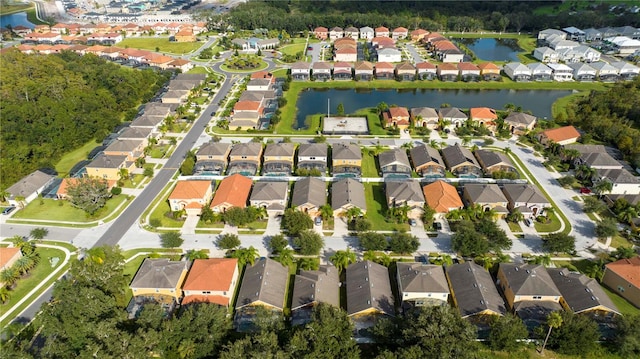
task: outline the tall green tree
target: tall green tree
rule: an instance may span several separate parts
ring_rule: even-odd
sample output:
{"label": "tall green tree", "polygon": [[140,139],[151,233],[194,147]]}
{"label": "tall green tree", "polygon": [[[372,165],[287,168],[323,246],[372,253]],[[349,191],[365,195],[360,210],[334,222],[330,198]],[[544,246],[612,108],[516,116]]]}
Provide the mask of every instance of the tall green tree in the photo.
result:
{"label": "tall green tree", "polygon": [[173,231],[172,232],[168,232],[160,234],[161,244],[163,248],[175,248],[180,247],[183,243],[184,241],[179,232]]}
{"label": "tall green tree", "polygon": [[389,247],[391,251],[398,253],[405,254],[409,254],[415,252],[418,248],[420,244],[416,236],[410,234],[406,232],[395,232],[390,236]]}
{"label": "tall green tree", "polygon": [[563,317],[557,312],[551,312],[547,317],[547,321],[548,331],[545,338],[541,351],[541,353],[543,353],[545,349],[550,336],[553,329],[555,329],[561,327],[563,323]]}
{"label": "tall green tree", "polygon": [[497,316],[492,322],[488,341],[490,349],[499,350],[503,350],[509,352],[513,352],[523,345],[522,339],[523,340],[528,338],[528,329],[520,318],[512,314],[508,314],[503,316]]}
{"label": "tall green tree", "polygon": [[303,255],[318,255],[324,246],[324,240],[319,234],[314,231],[310,230],[306,230],[299,233],[298,236],[293,239],[293,243],[298,247],[298,252]]}
{"label": "tall green tree", "polygon": [[228,250],[236,248],[240,246],[241,242],[239,238],[236,234],[228,233],[227,233],[219,236],[219,237],[216,244],[221,249]]}
{"label": "tall green tree", "polygon": [[111,196],[108,189],[108,185],[106,180],[98,178],[84,177],[85,178],[80,178],[75,182],[68,185],[67,192],[69,200],[75,207],[80,208],[88,214],[93,215],[105,206],[108,199]]}
{"label": "tall green tree", "polygon": [[379,251],[388,249],[389,244],[388,240],[383,233],[372,232],[368,232],[360,233],[358,235],[360,247],[365,251]]}
{"label": "tall green tree", "polygon": [[345,250],[339,250],[330,257],[329,259],[339,271],[345,270],[349,265],[356,262],[356,254],[350,250],[350,247]]}
{"label": "tall green tree", "polygon": [[575,251],[575,238],[567,234],[560,232],[556,233],[553,233],[543,237],[543,241],[542,245],[545,251],[555,253],[571,253]]}
{"label": "tall green tree", "polygon": [[288,208],[285,212],[283,218],[283,226],[286,231],[292,236],[297,236],[301,232],[313,228],[313,220],[305,213],[301,211],[296,210],[292,208]]}

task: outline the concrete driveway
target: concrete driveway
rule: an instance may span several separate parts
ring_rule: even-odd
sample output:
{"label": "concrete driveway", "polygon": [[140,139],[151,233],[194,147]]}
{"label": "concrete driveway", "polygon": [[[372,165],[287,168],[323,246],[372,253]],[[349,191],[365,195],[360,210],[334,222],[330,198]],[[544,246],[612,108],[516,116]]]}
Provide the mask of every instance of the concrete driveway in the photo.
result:
{"label": "concrete driveway", "polygon": [[181,229],[181,233],[184,234],[195,234],[195,230],[199,221],[200,217],[199,216],[194,214],[195,215],[188,215]]}
{"label": "concrete driveway", "polygon": [[349,232],[348,227],[348,225],[345,219],[346,218],[336,216],[335,218],[334,216],[334,230],[333,237],[339,237],[348,236]]}
{"label": "concrete driveway", "polygon": [[264,233],[265,236],[271,236],[276,235],[281,233],[281,222],[282,218],[280,215],[270,214],[269,213],[267,226]]}
{"label": "concrete driveway", "polygon": [[415,236],[419,239],[428,238],[428,236],[424,228],[424,224],[422,220],[419,218],[415,220],[417,221],[415,226],[410,226],[410,233]]}

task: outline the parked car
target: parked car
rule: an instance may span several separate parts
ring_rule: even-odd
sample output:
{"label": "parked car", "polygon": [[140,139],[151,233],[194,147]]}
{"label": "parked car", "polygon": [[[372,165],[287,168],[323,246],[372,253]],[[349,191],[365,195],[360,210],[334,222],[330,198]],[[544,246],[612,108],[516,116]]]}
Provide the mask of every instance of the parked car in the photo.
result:
{"label": "parked car", "polygon": [[442,224],[439,222],[434,222],[433,225],[434,229],[438,231],[442,230]]}
{"label": "parked car", "polygon": [[532,220],[527,218],[527,219],[524,220],[524,223],[529,227],[533,227],[533,223]]}
{"label": "parked car", "polygon": [[582,187],[580,190],[580,193],[583,194],[590,194],[591,192],[591,190],[590,189],[586,187]]}
{"label": "parked car", "polygon": [[313,50],[313,46],[309,46],[308,45],[307,50],[312,51]]}
{"label": "parked car", "polygon": [[9,214],[14,210],[15,210],[16,207],[14,206],[10,206],[8,207],[7,207],[2,210],[2,214],[4,215],[8,215]]}
{"label": "parked car", "polygon": [[315,225],[321,225],[322,223],[322,218],[320,217],[316,217],[315,220]]}
{"label": "parked car", "polygon": [[411,218],[410,220],[409,218],[409,223],[411,227],[412,225],[412,227],[417,225],[417,223],[415,219]]}

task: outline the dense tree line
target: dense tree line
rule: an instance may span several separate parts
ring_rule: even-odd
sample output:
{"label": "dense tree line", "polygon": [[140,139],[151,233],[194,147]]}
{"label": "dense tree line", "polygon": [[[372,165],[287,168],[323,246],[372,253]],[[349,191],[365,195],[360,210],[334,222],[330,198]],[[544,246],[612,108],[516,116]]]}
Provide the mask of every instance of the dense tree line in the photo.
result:
{"label": "dense tree line", "polygon": [[390,28],[402,26],[410,29],[423,28],[433,31],[475,31],[482,30],[505,31],[535,31],[550,27],[559,28],[569,26],[576,26],[580,28],[612,26],[638,26],[640,22],[636,14],[628,13],[614,14],[610,12],[608,4],[594,4],[590,8],[577,11],[558,9],[550,13],[537,14],[533,11],[540,6],[554,5],[549,2],[499,1],[494,2],[466,1],[333,1],[326,0],[311,1],[272,1],[254,0],[236,7],[228,14],[210,16],[209,28],[224,28],[229,25],[236,29],[283,29],[290,33],[311,30],[318,26],[330,27],[363,26],[377,27],[381,25]]}
{"label": "dense tree line", "polygon": [[22,177],[38,168],[51,167],[66,153],[76,149],[92,139],[100,141],[125,119],[131,120],[140,104],[149,100],[168,79],[170,73],[161,73],[150,70],[139,71],[123,67],[92,55],[81,56],[70,52],[52,55],[26,55],[14,50],[3,55],[0,64],[1,124],[0,145],[3,151],[0,161],[0,172],[3,189],[8,187]]}

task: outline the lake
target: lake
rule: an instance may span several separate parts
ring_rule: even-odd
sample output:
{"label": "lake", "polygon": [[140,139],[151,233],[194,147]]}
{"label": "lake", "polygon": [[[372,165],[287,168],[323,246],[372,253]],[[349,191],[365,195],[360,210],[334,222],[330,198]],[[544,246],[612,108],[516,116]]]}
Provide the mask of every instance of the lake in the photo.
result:
{"label": "lake", "polygon": [[30,28],[34,28],[36,26],[27,20],[27,16],[26,12],[20,12],[18,13],[4,15],[0,16],[0,28],[4,28],[8,25],[11,25],[13,27],[20,25]]}
{"label": "lake", "polygon": [[454,90],[420,89],[403,90],[387,89],[374,90],[364,89],[307,89],[300,93],[297,103],[298,112],[296,119],[296,128],[304,128],[306,116],[321,113],[327,113],[327,99],[330,99],[331,112],[335,115],[338,104],[342,103],[346,114],[354,112],[359,109],[370,107],[376,107],[380,102],[409,108],[418,107],[430,107],[439,108],[444,102],[454,107],[466,108],[475,107],[489,107],[497,109],[503,109],[505,104],[513,104],[517,106],[521,106],[524,111],[529,110],[539,118],[551,118],[551,106],[557,99],[572,94],[571,90]]}
{"label": "lake", "polygon": [[479,39],[462,38],[454,40],[462,44],[463,44],[472,51],[478,59],[489,61],[519,61],[517,54],[523,51],[518,45],[516,39],[509,39],[483,38]]}

